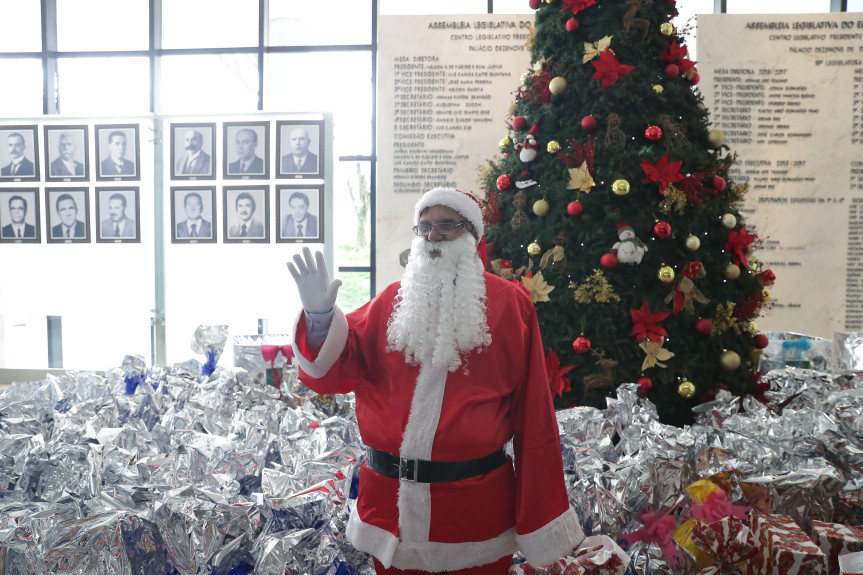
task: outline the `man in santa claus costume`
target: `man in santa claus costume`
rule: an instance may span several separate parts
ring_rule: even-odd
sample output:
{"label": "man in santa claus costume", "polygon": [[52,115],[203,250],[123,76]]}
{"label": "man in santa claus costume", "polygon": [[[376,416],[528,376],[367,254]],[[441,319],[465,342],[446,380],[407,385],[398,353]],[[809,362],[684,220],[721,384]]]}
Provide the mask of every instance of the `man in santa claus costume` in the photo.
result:
{"label": "man in santa claus costume", "polygon": [[[558,430],[546,375],[543,349],[534,306],[527,294],[515,284],[483,270],[484,226],[479,202],[472,196],[451,188],[436,188],[424,194],[415,206],[415,237],[403,279],[387,287],[368,304],[346,316],[335,303],[340,281],[331,281],[322,255],[306,248],[287,265],[297,284],[304,310],[298,315],[293,343],[302,382],[319,393],[355,393],[356,414],[366,453],[360,475],[358,499],[347,526],[347,537],[357,549],[373,554],[377,573],[448,572],[469,575],[506,574],[514,552],[520,551],[531,565],[540,566],[554,562],[580,544],[584,535],[566,494]],[[504,454],[504,445],[513,438],[514,461]]]}

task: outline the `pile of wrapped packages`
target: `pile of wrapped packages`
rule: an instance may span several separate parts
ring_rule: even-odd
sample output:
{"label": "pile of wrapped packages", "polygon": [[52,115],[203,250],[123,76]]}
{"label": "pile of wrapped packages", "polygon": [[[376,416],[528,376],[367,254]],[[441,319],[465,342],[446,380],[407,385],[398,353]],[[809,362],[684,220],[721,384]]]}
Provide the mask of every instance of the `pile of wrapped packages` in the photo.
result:
{"label": "pile of wrapped packages", "polygon": [[[126,356],[120,365],[103,373],[73,372],[39,381],[15,383],[0,394],[0,574],[254,574],[362,575],[375,573],[369,556],[354,550],[345,539],[346,524],[355,495],[363,450],[350,396],[316,396],[300,383],[290,363],[290,348],[282,345],[235,346],[235,367],[217,365],[226,335],[223,327],[200,327],[191,347],[205,357],[180,364],[147,366],[140,356]],[[516,557],[510,574],[808,574],[861,573],[863,534],[863,377],[851,370],[822,370],[786,365],[765,373],[766,401],[728,395],[697,407],[697,423],[681,429],[659,423],[655,406],[640,396],[637,384],[621,384],[606,409],[572,408],[558,413],[568,493],[589,540],[555,564],[536,569]],[[242,367],[244,349],[253,365]]]}

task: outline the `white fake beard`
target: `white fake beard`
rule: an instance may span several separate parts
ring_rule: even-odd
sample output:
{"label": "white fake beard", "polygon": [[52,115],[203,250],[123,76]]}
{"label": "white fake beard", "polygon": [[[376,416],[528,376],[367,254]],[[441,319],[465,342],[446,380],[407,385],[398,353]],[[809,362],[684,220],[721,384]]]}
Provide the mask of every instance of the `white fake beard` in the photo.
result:
{"label": "white fake beard", "polygon": [[[431,361],[431,365],[454,371],[462,364],[462,356],[476,349],[480,351],[491,343],[486,311],[486,294],[482,262],[477,254],[475,238],[468,233],[452,241],[430,242],[421,237],[414,238],[410,255],[387,329],[388,351],[402,351],[408,364],[417,365]],[[441,256],[434,258],[429,254],[437,250]]]}

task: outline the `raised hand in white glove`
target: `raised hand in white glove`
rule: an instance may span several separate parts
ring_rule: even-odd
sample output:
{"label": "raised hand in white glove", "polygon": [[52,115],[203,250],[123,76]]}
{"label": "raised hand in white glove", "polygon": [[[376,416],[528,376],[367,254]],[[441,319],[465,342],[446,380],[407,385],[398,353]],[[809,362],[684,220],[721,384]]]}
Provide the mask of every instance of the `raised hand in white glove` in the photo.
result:
{"label": "raised hand in white glove", "polygon": [[294,263],[288,262],[287,266],[292,276],[296,282],[301,302],[305,310],[315,313],[325,313],[332,309],[336,300],[339,288],[342,284],[341,280],[336,279],[330,283],[327,265],[321,251],[317,251],[313,260],[311,251],[308,247],[304,247],[302,257],[299,253],[293,256]]}

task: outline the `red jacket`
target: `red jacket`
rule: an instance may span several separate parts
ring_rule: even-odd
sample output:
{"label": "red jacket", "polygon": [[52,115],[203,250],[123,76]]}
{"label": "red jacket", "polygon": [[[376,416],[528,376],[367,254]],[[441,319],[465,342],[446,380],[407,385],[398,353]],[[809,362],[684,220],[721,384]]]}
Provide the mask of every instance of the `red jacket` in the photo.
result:
{"label": "red jacket", "polygon": [[417,484],[383,476],[362,465],[358,501],[348,524],[347,537],[357,549],[371,553],[386,567],[432,571],[449,571],[485,564],[520,550],[531,564],[541,566],[561,558],[584,539],[575,511],[570,508],[565,486],[557,424],[547,381],[543,350],[534,305],[519,286],[486,272],[488,321],[493,343],[482,353],[473,352],[457,371],[407,364],[402,352],[386,352],[387,329],[399,283],[392,284],[365,306],[345,316],[337,307],[327,337],[317,355],[306,345],[301,311],[293,344],[300,366],[300,380],[318,393],[355,393],[357,418],[364,445],[405,457],[446,461],[466,460],[486,456],[514,438],[514,466],[506,464],[484,475],[448,483]]}

